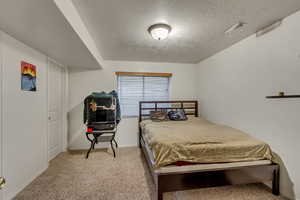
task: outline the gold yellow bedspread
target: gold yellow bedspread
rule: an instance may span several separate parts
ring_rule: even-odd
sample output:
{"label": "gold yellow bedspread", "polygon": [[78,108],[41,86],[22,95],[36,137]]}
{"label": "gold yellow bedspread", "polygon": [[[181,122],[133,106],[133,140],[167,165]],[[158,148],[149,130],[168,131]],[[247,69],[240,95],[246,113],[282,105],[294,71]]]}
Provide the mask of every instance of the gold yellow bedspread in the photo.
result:
{"label": "gold yellow bedspread", "polygon": [[174,121],[154,122],[150,120],[146,120],[141,122],[142,133],[144,138],[152,151],[155,161],[155,167],[160,167],[180,161],[195,163],[218,163],[231,162],[250,161],[267,159],[272,160],[272,153],[269,145],[252,137],[249,135],[239,130],[226,126],[214,124],[202,118],[198,118],[192,117],[185,121]]}

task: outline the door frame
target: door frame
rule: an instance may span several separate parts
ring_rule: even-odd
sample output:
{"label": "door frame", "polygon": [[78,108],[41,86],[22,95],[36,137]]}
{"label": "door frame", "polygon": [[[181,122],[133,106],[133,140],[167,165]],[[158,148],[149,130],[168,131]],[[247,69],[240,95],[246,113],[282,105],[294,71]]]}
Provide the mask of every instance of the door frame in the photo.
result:
{"label": "door frame", "polygon": [[61,115],[62,113],[62,152],[66,152],[68,147],[68,117],[69,99],[69,85],[68,83],[69,79],[68,72],[68,68],[64,66],[62,66],[62,97],[61,101],[62,109]]}
{"label": "door frame", "polygon": [[47,140],[46,144],[47,152],[47,158],[48,162],[49,162],[51,158],[49,154],[49,137],[50,135],[48,125],[49,105],[49,82],[50,82],[49,78],[50,62],[54,63],[55,64],[59,67],[61,68],[61,101],[60,99],[61,105],[61,113],[60,111],[62,121],[61,121],[59,129],[61,130],[62,136],[60,139],[60,152],[65,152],[67,149],[67,133],[68,127],[67,129],[68,124],[67,120],[68,104],[68,68],[49,57],[47,57]]}
{"label": "door frame", "polygon": [[[4,176],[3,171],[3,121],[4,117],[3,108],[3,104],[4,92],[3,94],[4,89],[3,72],[3,49],[2,38],[2,34],[0,31],[0,84],[1,82],[0,87],[0,175],[1,177]],[[0,190],[0,200],[4,199],[3,198],[3,190]]]}

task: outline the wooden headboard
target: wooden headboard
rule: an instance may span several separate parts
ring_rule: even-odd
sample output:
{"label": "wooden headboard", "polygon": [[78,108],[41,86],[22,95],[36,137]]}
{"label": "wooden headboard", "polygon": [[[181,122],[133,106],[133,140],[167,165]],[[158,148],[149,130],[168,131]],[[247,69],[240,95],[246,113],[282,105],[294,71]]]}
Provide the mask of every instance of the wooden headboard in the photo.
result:
{"label": "wooden headboard", "polygon": [[[150,116],[149,112],[152,111],[166,110],[167,111],[172,110],[183,109],[186,113],[186,115],[193,115],[196,117],[198,117],[198,101],[140,101],[139,104],[139,122],[141,122],[142,121],[144,117]],[[143,113],[146,111],[148,113]],[[167,107],[166,105],[167,103]]]}

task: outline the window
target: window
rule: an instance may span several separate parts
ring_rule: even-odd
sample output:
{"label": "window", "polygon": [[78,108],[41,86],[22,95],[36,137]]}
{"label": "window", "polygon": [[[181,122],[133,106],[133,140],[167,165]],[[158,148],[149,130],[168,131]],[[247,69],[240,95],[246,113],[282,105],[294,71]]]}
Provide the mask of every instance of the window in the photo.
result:
{"label": "window", "polygon": [[140,101],[169,100],[169,88],[170,76],[156,76],[134,75],[118,75],[118,92],[120,100],[121,110],[122,116],[138,116],[139,102]]}

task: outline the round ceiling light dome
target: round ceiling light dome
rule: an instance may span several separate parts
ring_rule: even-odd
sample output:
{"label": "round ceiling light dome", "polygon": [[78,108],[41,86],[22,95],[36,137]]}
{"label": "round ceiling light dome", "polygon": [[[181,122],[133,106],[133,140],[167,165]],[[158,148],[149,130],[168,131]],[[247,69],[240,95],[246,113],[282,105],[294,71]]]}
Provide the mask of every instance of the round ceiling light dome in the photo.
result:
{"label": "round ceiling light dome", "polygon": [[171,31],[171,26],[167,24],[158,23],[160,24],[155,24],[150,26],[148,29],[149,34],[155,39],[158,40],[163,40],[167,38]]}

